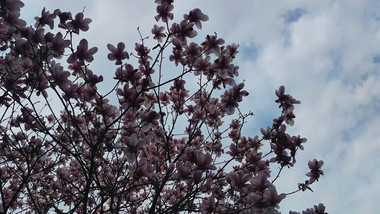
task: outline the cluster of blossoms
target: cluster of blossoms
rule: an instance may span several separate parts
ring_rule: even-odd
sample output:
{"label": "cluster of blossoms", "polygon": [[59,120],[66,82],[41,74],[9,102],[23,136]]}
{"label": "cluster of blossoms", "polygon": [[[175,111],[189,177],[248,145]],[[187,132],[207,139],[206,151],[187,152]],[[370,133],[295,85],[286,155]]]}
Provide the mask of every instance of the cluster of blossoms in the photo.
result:
{"label": "cluster of blossoms", "polygon": [[[146,46],[142,37],[141,43],[136,43],[133,51],[128,52],[124,43],[108,44],[108,59],[115,62],[115,84],[111,91],[104,93],[97,89],[104,77],[95,74],[90,67],[98,48],[89,46],[89,41],[82,38],[76,48],[71,38],[89,29],[90,20],[81,12],[75,15],[58,9],[51,13],[44,8],[33,27],[27,27],[26,22],[20,18],[20,10],[25,4],[19,0],[1,0],[0,25],[0,108],[0,213],[18,212],[33,213],[227,213],[278,213],[279,204],[287,195],[306,190],[322,175],[322,161],[314,160],[309,162],[308,180],[298,185],[298,190],[292,193],[277,193],[275,182],[284,167],[294,167],[297,150],[303,150],[306,139],[299,136],[290,136],[285,128],[294,124],[294,105],[301,103],[285,92],[283,85],[275,92],[281,113],[271,126],[261,130],[261,136],[245,137],[241,132],[246,119],[253,114],[243,114],[238,106],[249,93],[244,89],[244,83],[236,83],[239,67],[233,64],[239,46],[235,44],[224,45],[224,40],[215,35],[208,35],[200,45],[191,41],[208,18],[200,9],[191,10],[179,23],[173,21],[173,0],[156,0],[157,6],[155,20],[164,26],[155,24],[152,29],[153,38],[158,44],[152,49]],[[173,62],[173,68],[181,71],[174,77],[165,78],[164,51],[168,48],[172,48],[168,59]],[[301,213],[325,214],[325,207],[321,204]],[[194,74],[199,80],[196,86],[187,86],[185,78]],[[280,170],[272,180],[270,167],[279,164]],[[128,62],[130,57],[136,57],[138,65],[134,66]],[[264,154],[262,146],[267,142],[271,149]],[[223,123],[230,117],[238,115],[228,125]],[[57,25],[59,29],[56,33],[48,32]],[[62,65],[58,60],[66,60],[67,68]]]}

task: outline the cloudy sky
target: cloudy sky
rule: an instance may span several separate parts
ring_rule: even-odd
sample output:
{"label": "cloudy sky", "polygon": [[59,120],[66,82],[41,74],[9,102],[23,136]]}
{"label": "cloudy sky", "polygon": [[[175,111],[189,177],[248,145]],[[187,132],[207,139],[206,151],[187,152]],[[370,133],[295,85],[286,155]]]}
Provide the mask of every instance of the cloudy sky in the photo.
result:
{"label": "cloudy sky", "polygon": [[[380,31],[380,1],[376,0],[238,0],[234,1],[220,0],[176,0],[175,5],[175,19],[178,21],[182,14],[194,8],[199,8],[211,18],[199,33],[203,39],[204,35],[216,32],[229,43],[234,42],[240,44],[240,52],[236,61],[240,68],[240,78],[245,80],[250,96],[245,102],[243,108],[254,112],[256,116],[251,118],[245,130],[246,135],[255,135],[260,127],[270,125],[272,118],[278,115],[274,99],[274,90],[281,85],[286,86],[287,92],[303,102],[296,109],[296,123],[291,132],[307,137],[308,141],[303,152],[299,154],[296,167],[283,173],[278,181],[278,192],[290,192],[296,189],[296,184],[305,180],[307,169],[307,161],[315,158],[324,160],[325,176],[313,187],[314,193],[306,192],[288,196],[281,205],[281,211],[286,214],[290,210],[300,211],[320,202],[325,204],[329,213],[338,214],[376,213],[380,197],[380,174]],[[98,46],[100,50],[95,57],[92,70],[105,76],[112,76],[114,72],[113,64],[105,62],[107,52],[106,44],[124,41],[131,51],[134,44],[140,38],[135,28],[139,27],[143,35],[150,35],[150,30],[154,23],[155,4],[153,0],[98,0],[94,1],[74,0],[25,0],[26,5],[22,11],[24,19],[32,20],[45,7],[52,12],[56,7],[65,10],[71,10],[74,14],[85,9],[85,14],[93,20],[88,33],[79,35],[87,38],[91,46]]]}

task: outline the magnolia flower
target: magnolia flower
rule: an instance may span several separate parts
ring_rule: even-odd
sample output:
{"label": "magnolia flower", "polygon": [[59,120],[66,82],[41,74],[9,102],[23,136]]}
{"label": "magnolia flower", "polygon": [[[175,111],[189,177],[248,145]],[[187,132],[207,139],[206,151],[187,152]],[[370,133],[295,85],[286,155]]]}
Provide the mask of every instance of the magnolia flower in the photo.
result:
{"label": "magnolia flower", "polygon": [[141,125],[141,129],[143,132],[147,132],[148,131],[159,124],[158,120],[161,118],[161,115],[158,113],[154,111],[148,111],[150,112],[143,113],[141,116],[142,123]]}
{"label": "magnolia flower", "polygon": [[59,29],[60,28],[66,29],[67,28],[67,24],[65,23],[69,20],[72,20],[72,17],[71,12],[61,12],[61,10],[60,9],[56,9],[54,12],[54,14],[57,14],[58,18],[59,16],[60,22],[58,25]]}
{"label": "magnolia flower", "polygon": [[173,23],[171,29],[170,27],[170,32],[175,35],[175,37],[179,40],[184,43],[186,43],[186,38],[194,38],[197,34],[197,33],[193,28],[193,26],[194,24],[186,20],[183,20],[179,23],[181,24],[175,23]]}
{"label": "magnolia flower", "polygon": [[8,31],[8,27],[7,26],[3,24],[2,19],[0,19],[0,38],[6,35]]}
{"label": "magnolia flower", "polygon": [[213,160],[213,159],[210,153],[208,153],[204,154],[202,151],[198,151],[196,154],[196,164],[198,169],[206,170],[209,169],[214,170],[217,168],[212,164]]}
{"label": "magnolia flower", "polygon": [[285,94],[285,88],[284,86],[280,86],[278,90],[275,91],[275,93],[278,98],[276,101],[276,103],[279,103],[281,108],[287,109],[293,106],[293,104],[298,104],[302,103],[298,100],[297,100],[290,95],[289,94]]}
{"label": "magnolia flower", "polygon": [[242,171],[238,171],[236,174],[236,172],[232,172],[227,175],[227,178],[233,188],[243,188],[248,186],[250,185],[246,183],[252,179],[252,174],[250,173],[246,173]]}
{"label": "magnolia flower", "polygon": [[56,63],[55,61],[52,61],[50,65],[51,66],[52,76],[54,79],[54,83],[60,87],[64,89],[68,88],[71,84],[72,82],[67,78],[70,76],[70,72],[64,70],[60,63]]}
{"label": "magnolia flower", "polygon": [[1,7],[6,9],[10,11],[15,10],[19,11],[20,9],[20,8],[24,7],[24,3],[22,1],[18,0],[2,0],[1,3]]}
{"label": "magnolia flower", "polygon": [[121,65],[122,64],[122,60],[127,59],[129,59],[129,55],[125,50],[124,52],[125,46],[126,45],[122,42],[119,42],[117,46],[117,48],[111,44],[109,44],[108,43],[107,48],[112,52],[108,54],[108,59],[112,61],[116,60],[115,64],[117,65]]}
{"label": "magnolia flower", "polygon": [[202,44],[203,49],[207,51],[209,53],[213,53],[218,56],[219,56],[221,52],[220,45],[224,44],[224,40],[220,38],[218,39],[216,35],[212,36],[208,35],[207,34],[206,39]]}
{"label": "magnolia flower", "polygon": [[153,165],[150,164],[145,157],[143,158],[142,158],[136,163],[135,170],[135,174],[138,178],[145,177],[151,177],[153,174],[153,169],[154,171]]}
{"label": "magnolia flower", "polygon": [[327,214],[325,211],[325,206],[321,203],[317,204],[319,205],[314,205],[314,212],[317,214]]}
{"label": "magnolia flower", "polygon": [[221,103],[224,111],[225,109],[226,113],[230,115],[234,113],[235,112],[235,108],[239,106],[238,102],[241,102],[243,97],[244,96],[248,96],[248,92],[244,90],[242,90],[244,86],[244,83],[240,83],[239,85],[236,85],[232,88],[224,92],[225,93],[221,95]]}
{"label": "magnolia flower", "polygon": [[253,188],[253,191],[262,192],[270,186],[270,182],[268,180],[268,175],[264,174],[265,173],[260,173],[251,180],[251,184]]}
{"label": "magnolia flower", "polygon": [[209,196],[211,197],[205,198],[202,202],[202,210],[206,212],[204,213],[212,213],[215,209],[215,199],[213,195]]}
{"label": "magnolia flower", "polygon": [[77,34],[79,34],[79,32],[80,30],[85,32],[86,31],[89,29],[89,24],[92,20],[89,18],[84,18],[84,14],[82,12],[77,14],[76,13],[75,19],[67,23],[68,29]]}
{"label": "magnolia flower", "polygon": [[19,20],[20,15],[20,11],[12,10],[13,11],[8,11],[7,16],[5,20],[6,21],[11,25],[13,25],[19,28],[22,28],[26,26],[26,22],[24,20],[20,19]]}
{"label": "magnolia flower", "polygon": [[191,10],[189,13],[184,15],[184,19],[194,23],[198,29],[201,29],[202,27],[201,21],[208,21],[209,19],[209,18],[206,14],[202,13],[200,9],[198,8]]}
{"label": "magnolia flower", "polygon": [[66,48],[70,46],[70,41],[68,40],[64,40],[62,35],[61,32],[58,32],[48,44],[48,47],[51,51],[52,49],[52,56],[58,58],[62,56]]}
{"label": "magnolia flower", "polygon": [[160,26],[160,27],[156,25],[155,24],[151,31],[154,36],[153,39],[155,39],[159,42],[161,43],[166,36],[165,33],[163,33],[165,29],[163,26]]}
{"label": "magnolia flower", "polygon": [[286,195],[284,194],[280,194],[279,196],[274,186],[269,187],[271,188],[266,189],[264,193],[264,197],[265,203],[266,203],[270,206],[272,206],[278,208],[279,208],[279,203],[282,202],[280,201],[286,197]]}
{"label": "magnolia flower", "polygon": [[173,10],[174,6],[170,4],[161,4],[157,6],[156,11],[159,14],[155,16],[156,21],[159,21],[160,19],[164,22],[168,22],[168,21],[173,19],[173,13],[170,12]]}
{"label": "magnolia flower", "polygon": [[178,178],[183,178],[188,176],[191,170],[191,163],[188,161],[187,160],[185,164],[183,164],[180,162],[176,162],[176,169],[178,174],[177,175]]}
{"label": "magnolia flower", "polygon": [[52,30],[54,27],[54,19],[56,16],[56,14],[50,14],[50,12],[49,11],[45,11],[45,7],[44,7],[41,13],[41,17],[35,17],[36,22],[35,25],[36,28],[40,26],[42,26],[48,25]]}
{"label": "magnolia flower", "polygon": [[116,70],[114,79],[117,79],[121,81],[128,82],[128,81],[132,82],[136,82],[141,79],[142,75],[142,74],[139,70],[134,68],[131,64],[126,64],[123,68],[119,68]]}
{"label": "magnolia flower", "polygon": [[321,168],[324,164],[324,162],[323,161],[319,161],[315,159],[313,160],[308,162],[308,166],[310,170],[310,172],[306,174],[309,178],[309,182],[312,183],[315,181],[318,181],[319,177],[324,174],[323,170],[321,170]]}
{"label": "magnolia flower", "polygon": [[195,42],[191,42],[187,47],[185,53],[188,60],[192,60],[200,56],[201,52],[201,49]]}
{"label": "magnolia flower", "polygon": [[140,138],[138,139],[136,134],[134,132],[130,137],[126,136],[124,139],[124,142],[127,147],[128,152],[137,153],[139,149],[143,147],[146,143],[146,140],[142,138]]}
{"label": "magnolia flower", "polygon": [[68,59],[67,60],[68,63],[73,63],[78,60],[84,62],[84,61],[91,62],[94,60],[93,55],[99,50],[97,49],[99,48],[95,47],[88,49],[88,43],[86,39],[82,39],[77,47],[77,51],[70,55]]}

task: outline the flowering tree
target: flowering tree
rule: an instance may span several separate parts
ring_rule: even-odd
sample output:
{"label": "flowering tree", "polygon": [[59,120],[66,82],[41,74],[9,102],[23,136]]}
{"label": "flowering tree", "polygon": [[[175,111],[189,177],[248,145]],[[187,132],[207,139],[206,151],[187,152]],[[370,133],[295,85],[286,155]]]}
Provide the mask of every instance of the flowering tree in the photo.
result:
{"label": "flowering tree", "polygon": [[[82,38],[77,46],[72,38],[89,29],[90,20],[81,12],[75,15],[57,9],[52,13],[44,9],[33,27],[27,27],[26,22],[20,18],[20,9],[25,5],[19,0],[1,0],[0,37],[1,54],[0,69],[0,213],[174,213],[278,213],[279,204],[287,195],[306,190],[324,173],[321,169],[323,162],[315,159],[309,162],[308,180],[300,183],[294,192],[278,194],[274,185],[283,168],[293,167],[297,151],[302,149],[307,139],[287,134],[286,127],[294,124],[294,105],[301,103],[287,93],[282,85],[275,93],[281,112],[270,127],[261,128],[261,136],[245,137],[242,133],[242,128],[251,113],[242,113],[238,105],[248,93],[244,88],[244,83],[235,83],[239,68],[232,63],[239,49],[237,44],[224,45],[224,40],[214,35],[208,35],[200,45],[191,41],[208,18],[200,9],[191,10],[179,23],[173,21],[173,0],[156,0],[157,6],[156,24],[151,30],[157,45],[151,48],[145,45],[146,38],[135,44],[134,51],[127,51],[123,42],[107,45],[109,50],[108,59],[115,62],[114,87],[108,92],[103,93],[97,88],[104,79],[90,70],[91,64],[98,49],[90,46],[89,41]],[[178,72],[174,76],[164,75],[166,55]],[[320,204],[301,213],[310,214],[324,214],[326,209]],[[197,85],[186,86],[186,79],[192,76],[197,77]],[[271,174],[270,166],[279,166],[279,172]],[[59,29],[56,33],[48,32],[57,25]],[[268,144],[268,151],[264,151],[264,144]]]}

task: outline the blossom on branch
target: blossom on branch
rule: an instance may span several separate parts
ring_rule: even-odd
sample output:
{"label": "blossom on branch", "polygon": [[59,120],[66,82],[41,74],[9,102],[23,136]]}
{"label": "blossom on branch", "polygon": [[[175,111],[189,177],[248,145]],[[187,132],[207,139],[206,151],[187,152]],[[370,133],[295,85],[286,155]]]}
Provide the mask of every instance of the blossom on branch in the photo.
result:
{"label": "blossom on branch", "polygon": [[[115,45],[106,42],[109,51],[106,60],[115,61],[116,67],[108,80],[97,72],[94,55],[98,51],[98,47],[89,47],[89,38],[79,38],[79,44],[74,44],[80,32],[89,30],[90,18],[85,18],[83,11],[74,16],[57,8],[52,14],[44,8],[33,24],[29,25],[22,19],[20,8],[25,5],[19,0],[2,0],[0,4],[0,47],[2,54],[0,61],[0,213],[168,213],[279,213],[279,207],[287,195],[308,190],[324,173],[322,169],[323,161],[314,159],[308,163],[310,170],[306,175],[307,180],[295,187],[295,191],[288,193],[278,193],[275,185],[283,169],[295,167],[298,155],[307,140],[299,135],[290,135],[287,127],[294,125],[295,116],[294,109],[301,102],[286,93],[283,85],[275,91],[280,116],[273,118],[273,123],[260,128],[261,135],[246,136],[246,125],[253,114],[240,107],[244,97],[249,95],[244,82],[238,79],[240,66],[234,65],[239,45],[234,43],[224,45],[225,41],[216,34],[207,36],[200,44],[196,37],[203,23],[210,18],[197,8],[173,21],[174,0],[157,0],[155,20],[165,22],[161,25],[152,23],[153,38],[147,37],[139,31],[141,41],[134,44],[134,51],[127,53],[125,43],[120,42]],[[322,203],[302,213],[326,214]]]}
{"label": "blossom on branch", "polygon": [[90,23],[93,21],[89,18],[84,18],[84,14],[82,13],[78,13],[73,20],[69,21],[67,24],[68,29],[77,34],[81,31],[85,32],[86,31],[89,29],[89,23]]}
{"label": "blossom on branch", "polygon": [[117,46],[117,48],[111,44],[109,44],[108,43],[107,48],[112,52],[107,55],[108,59],[112,61],[116,60],[115,64],[117,65],[121,65],[122,64],[122,60],[127,59],[129,59],[129,55],[125,50],[124,52],[125,46],[125,44],[121,42],[119,42]]}
{"label": "blossom on branch", "polygon": [[97,49],[99,48],[95,47],[88,49],[88,42],[86,39],[82,39],[77,47],[77,51],[70,55],[70,56],[67,60],[68,63],[73,63],[78,60],[83,63],[84,63],[84,61],[88,62],[92,62],[94,60],[93,55],[99,50]]}

